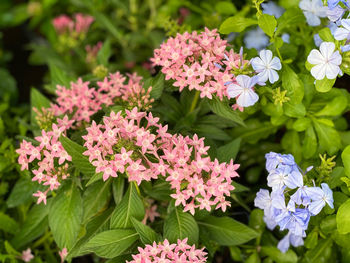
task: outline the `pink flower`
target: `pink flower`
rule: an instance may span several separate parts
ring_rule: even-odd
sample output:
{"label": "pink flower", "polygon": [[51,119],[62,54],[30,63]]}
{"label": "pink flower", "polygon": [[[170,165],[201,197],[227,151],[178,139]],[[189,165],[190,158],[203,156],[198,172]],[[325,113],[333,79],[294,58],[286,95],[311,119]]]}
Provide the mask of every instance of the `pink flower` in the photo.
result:
{"label": "pink flower", "polygon": [[171,262],[176,262],[180,263],[184,262],[191,263],[205,263],[207,259],[206,255],[207,253],[203,251],[204,248],[200,249],[196,249],[195,245],[191,246],[187,245],[187,239],[177,241],[177,244],[170,244],[166,238],[162,243],[156,244],[156,241],[151,245],[146,245],[144,249],[140,247],[138,249],[140,254],[132,255],[133,259],[132,261],[127,261],[127,263],[140,263]]}
{"label": "pink flower", "polygon": [[30,262],[34,257],[34,255],[32,255],[31,250],[29,247],[27,250],[22,251],[22,254],[20,258],[25,262]]}
{"label": "pink flower", "polygon": [[87,33],[88,30],[91,24],[94,20],[94,19],[92,16],[86,15],[80,13],[76,13],[78,14],[75,14],[75,32],[80,33]]}
{"label": "pink flower", "polygon": [[61,15],[53,19],[53,25],[58,34],[62,34],[73,29],[74,25],[74,23],[72,19],[66,15]]}
{"label": "pink flower", "polygon": [[36,191],[38,192],[33,194],[34,197],[38,197],[37,204],[41,204],[39,203],[44,202],[45,206],[47,201],[46,202],[47,195],[46,197],[47,191],[43,192],[39,191]]}
{"label": "pink flower", "polygon": [[61,263],[63,263],[68,254],[67,248],[63,248],[62,251],[59,251],[59,255],[61,259]]}

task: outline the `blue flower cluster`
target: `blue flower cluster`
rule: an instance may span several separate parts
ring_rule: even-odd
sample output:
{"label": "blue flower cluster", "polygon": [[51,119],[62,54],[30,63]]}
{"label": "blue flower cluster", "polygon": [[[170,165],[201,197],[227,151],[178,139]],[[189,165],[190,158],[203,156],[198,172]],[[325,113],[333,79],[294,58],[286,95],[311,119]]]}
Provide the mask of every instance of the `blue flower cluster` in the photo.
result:
{"label": "blue flower cluster", "polygon": [[[326,204],[333,208],[333,195],[332,191],[326,183],[322,183],[321,187],[309,186],[304,185],[303,178],[303,173],[295,162],[294,157],[290,154],[282,154],[271,152],[265,155],[266,161],[266,169],[269,173],[267,178],[268,186],[272,188],[271,194],[267,189],[260,189],[255,199],[255,206],[264,210],[264,220],[268,228],[272,230],[278,225],[281,231],[285,230],[289,230],[288,234],[279,242],[278,247],[282,252],[286,252],[290,245],[296,247],[304,244],[303,238],[307,235],[305,232],[308,227],[310,217],[318,214]],[[313,168],[309,167],[306,172]]]}

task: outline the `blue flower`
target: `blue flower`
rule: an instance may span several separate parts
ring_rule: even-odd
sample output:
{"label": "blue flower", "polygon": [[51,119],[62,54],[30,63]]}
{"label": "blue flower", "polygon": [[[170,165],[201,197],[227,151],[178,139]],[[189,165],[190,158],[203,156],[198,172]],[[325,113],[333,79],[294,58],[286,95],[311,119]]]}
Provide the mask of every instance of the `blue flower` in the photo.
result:
{"label": "blue flower", "polygon": [[339,6],[336,6],[336,7],[332,9],[328,9],[327,12],[327,16],[330,21],[335,22],[342,18],[345,12],[345,10]]}
{"label": "blue flower", "polygon": [[287,235],[278,243],[278,249],[284,253],[288,251],[290,244],[291,244],[295,247],[301,246],[304,244],[303,237],[301,236],[294,235],[290,230]]}
{"label": "blue flower", "polygon": [[244,38],[244,41],[246,48],[250,49],[253,48],[259,51],[259,50],[263,49],[267,47],[269,43],[269,39],[268,37],[259,26],[255,29],[251,30],[247,32]]}
{"label": "blue flower", "polygon": [[290,35],[287,33],[283,33],[281,37],[284,43],[288,43],[289,45],[290,41]]}
{"label": "blue flower", "polygon": [[263,10],[263,13],[266,14],[272,15],[276,17],[277,18],[279,18],[285,11],[282,7],[278,6],[275,2],[271,1],[270,1],[266,3],[262,3],[261,6]]}
{"label": "blue flower", "polygon": [[349,5],[346,0],[328,0],[327,3],[328,3],[328,7],[331,9],[333,9],[338,6],[339,2],[342,2],[345,6],[349,7]]}
{"label": "blue flower", "polygon": [[279,78],[279,76],[276,70],[280,70],[282,67],[280,60],[278,57],[273,57],[273,53],[269,50],[261,50],[259,53],[259,57],[256,57],[251,60],[251,64],[253,68],[258,73],[257,77],[258,75],[260,82],[265,82],[268,80],[272,83],[276,82]]}
{"label": "blue flower", "polygon": [[296,164],[294,158],[291,154],[281,154],[273,152],[271,152],[266,154],[265,153],[266,163],[266,170],[269,172],[271,172],[271,170],[276,169],[278,165],[282,164],[283,165],[296,166]]}
{"label": "blue flower", "polygon": [[334,208],[333,201],[334,203],[333,197],[333,193],[332,191],[326,183],[322,183],[321,185],[322,189],[319,187],[310,187],[307,189],[307,193],[310,198],[312,201],[308,207],[309,211],[314,215],[317,215],[327,203],[332,209]]}
{"label": "blue flower", "polygon": [[302,9],[305,16],[308,24],[311,26],[317,26],[321,24],[321,22],[320,18],[326,17],[328,8],[324,6],[323,5],[322,0],[301,0],[298,6]]}

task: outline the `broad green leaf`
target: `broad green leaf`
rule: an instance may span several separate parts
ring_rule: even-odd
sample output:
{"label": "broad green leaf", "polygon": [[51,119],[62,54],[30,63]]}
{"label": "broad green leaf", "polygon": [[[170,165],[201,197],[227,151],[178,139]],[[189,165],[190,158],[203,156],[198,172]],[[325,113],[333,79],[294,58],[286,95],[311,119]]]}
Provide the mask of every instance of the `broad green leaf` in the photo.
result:
{"label": "broad green leaf", "polygon": [[348,145],[343,151],[341,155],[342,161],[344,166],[345,172],[345,173],[349,178],[350,176],[350,145]]}
{"label": "broad green leaf", "polygon": [[18,180],[14,186],[6,202],[7,206],[11,208],[18,206],[27,202],[33,198],[32,195],[35,191],[35,189],[36,185],[32,182],[30,178],[26,176],[24,176]]}
{"label": "broad green leaf", "polygon": [[335,42],[335,40],[330,30],[330,28],[326,27],[322,29],[318,32],[318,33],[321,39],[326,42]]}
{"label": "broad green leaf", "polygon": [[181,208],[175,207],[171,213],[167,217],[164,222],[164,238],[168,239],[170,243],[176,243],[178,239],[188,238],[188,243],[193,244],[198,242],[199,235],[199,231],[198,226],[195,220],[191,214],[183,212]]}
{"label": "broad green leaf", "polygon": [[305,106],[301,103],[296,104],[292,104],[288,102],[286,103],[284,103],[284,112],[286,116],[296,118],[301,118],[305,116],[306,115],[306,111]]}
{"label": "broad green leaf", "polygon": [[282,85],[285,90],[287,90],[287,95],[290,99],[290,104],[297,104],[301,102],[303,98],[304,94],[304,90],[303,83],[298,76],[287,64],[283,64],[282,73]]}
{"label": "broad green leaf", "polygon": [[96,233],[101,232],[107,228],[108,224],[108,222],[112,214],[114,208],[110,208],[97,216],[92,218],[87,224],[83,226],[83,234],[77,238],[79,238],[70,251],[68,251],[69,253],[67,257],[68,262],[71,258],[79,256],[85,254],[82,252],[82,248]]}
{"label": "broad green leaf", "polygon": [[83,213],[83,206],[81,197],[79,191],[73,183],[72,185],[67,191],[61,192],[54,198],[50,207],[49,217],[49,223],[50,229],[57,244],[62,250],[65,246],[69,250],[73,246],[79,232]]}
{"label": "broad green leaf", "polygon": [[0,213],[0,230],[2,230],[5,232],[13,234],[18,230],[18,226],[17,222],[8,215],[1,212]]}
{"label": "broad green leaf", "polygon": [[110,57],[112,54],[111,47],[111,43],[110,39],[107,39],[103,44],[101,48],[98,52],[97,56],[97,60],[98,64],[103,65],[107,67],[108,65],[108,61]]}
{"label": "broad green leaf", "polygon": [[87,176],[91,176],[95,175],[95,168],[89,161],[88,157],[84,156],[83,154],[86,150],[84,147],[64,136],[61,136],[59,140],[64,148],[67,152],[72,158],[72,161],[76,168],[81,171],[81,172]]}
{"label": "broad green leaf", "polygon": [[333,155],[334,154],[342,147],[341,140],[339,133],[333,128],[328,126],[323,123],[319,122],[318,118],[313,120],[314,127],[316,131],[319,143],[320,149],[321,152],[326,151],[329,155]]}
{"label": "broad green leaf", "polygon": [[307,251],[302,262],[308,263],[312,263],[327,262],[331,257],[332,253],[332,246],[333,242],[331,238],[326,238],[328,239],[319,240],[317,246],[313,249]]}
{"label": "broad green leaf", "polygon": [[104,207],[110,196],[110,185],[112,181],[113,180],[109,180],[105,182],[99,182],[95,183],[88,187],[87,188],[84,192],[83,197],[83,222],[90,218],[97,213],[100,212],[103,207]]}
{"label": "broad green leaf", "polygon": [[235,111],[229,106],[227,101],[221,101],[217,98],[215,97],[211,100],[209,100],[210,109],[216,114],[227,119],[231,120],[240,125],[243,126],[245,125],[242,119],[238,114],[237,111]]}
{"label": "broad green leaf", "polygon": [[159,73],[156,77],[152,78],[151,84],[152,88],[152,89],[150,93],[151,98],[158,99],[160,98],[163,92],[164,86],[164,74]]}
{"label": "broad green leaf", "polygon": [[115,230],[110,230],[102,232],[93,237],[89,241],[82,249],[85,252],[93,252],[97,255],[104,258],[112,258],[120,255],[130,247],[139,237],[138,233],[133,230],[125,229],[117,229]]}
{"label": "broad green leaf", "polygon": [[54,94],[55,94],[57,86],[58,85],[63,86],[67,88],[70,88],[70,82],[73,81],[73,78],[72,78],[61,68],[57,66],[54,62],[54,61],[49,60],[49,65],[51,80],[51,86],[50,91]]}
{"label": "broad green leaf", "polygon": [[[285,11],[282,16],[278,18],[278,27],[275,34],[278,35],[283,32],[285,28],[296,26],[301,23],[304,23],[305,19],[305,16],[297,5],[293,8],[290,8]],[[291,2],[291,0],[283,0],[286,2]]]}
{"label": "broad green leaf", "polygon": [[277,24],[277,22],[274,16],[266,14],[262,14],[259,18],[258,20],[258,24],[261,29],[269,36],[272,37],[275,31]]}
{"label": "broad green leaf", "polygon": [[198,124],[191,130],[195,133],[198,134],[199,137],[204,137],[207,139],[211,139],[225,141],[232,139],[224,130],[220,129],[215,126],[211,125],[198,125]]}
{"label": "broad green leaf", "polygon": [[344,110],[346,109],[348,102],[347,98],[344,96],[340,96],[336,97],[332,100],[326,104],[324,108],[315,114],[315,116],[337,116],[341,115]]}
{"label": "broad green leaf", "polygon": [[307,128],[311,126],[311,121],[310,119],[306,117],[304,117],[297,119],[293,124],[293,129],[297,131],[297,132],[301,132],[306,130]]}
{"label": "broad green leaf", "polygon": [[100,173],[95,174],[97,173],[95,173],[89,180],[86,184],[85,186],[87,187],[88,186],[94,183],[102,180],[103,178],[103,174],[102,172]]}
{"label": "broad green leaf", "polygon": [[278,263],[296,263],[298,262],[298,258],[294,251],[290,249],[285,253],[283,253],[276,247],[264,246],[262,247],[261,248],[261,252],[262,254],[267,256],[275,262]]}
{"label": "broad green leaf", "polygon": [[233,246],[245,243],[257,237],[258,233],[249,227],[229,217],[219,217],[209,216],[198,222],[201,230],[207,232],[210,238],[215,241],[219,244],[225,246]]}
{"label": "broad green leaf", "polygon": [[305,132],[305,133],[302,150],[303,154],[303,156],[307,159],[313,157],[317,150],[317,140],[315,132],[313,127],[311,125]]}
{"label": "broad green leaf", "polygon": [[[335,243],[341,247],[345,248],[349,250],[350,248],[350,234],[343,235],[338,232],[339,231],[335,231],[333,232],[332,233],[332,238],[335,242]],[[341,261],[344,262],[349,262],[347,261]]]}
{"label": "broad green leaf", "polygon": [[228,162],[232,159],[235,160],[240,147],[241,139],[242,138],[238,138],[225,145],[218,148],[217,151],[217,157],[220,162]]}
{"label": "broad green leaf", "polygon": [[258,23],[258,21],[250,18],[247,18],[237,15],[236,16],[230,17],[225,20],[221,25],[219,31],[222,34],[228,34],[232,32],[241,32],[244,30],[248,27],[254,25]]}
{"label": "broad green leaf", "polygon": [[170,201],[173,199],[169,196],[173,193],[172,191],[169,182],[168,182],[164,180],[157,180],[156,182],[148,184],[144,184],[143,191],[144,189],[145,193],[153,199],[161,201]]}
{"label": "broad green leaf", "polygon": [[320,92],[324,93],[329,91],[331,90],[335,83],[336,79],[331,79],[331,80],[325,77],[324,79],[320,80],[316,80],[316,84],[315,86],[317,91]]}
{"label": "broad green leaf", "polygon": [[48,99],[36,89],[32,87],[30,95],[31,105],[31,122],[32,124],[36,124],[36,119],[35,121],[36,114],[33,110],[33,106],[34,107],[40,111],[43,109],[41,108],[49,108],[50,106],[50,100]]}
{"label": "broad green leaf", "polygon": [[336,216],[337,228],[340,234],[346,234],[350,233],[350,199],[349,199],[339,207],[338,211]]}
{"label": "broad green leaf", "polygon": [[152,244],[153,242],[158,240],[158,238],[157,234],[153,229],[137,220],[135,218],[131,218],[132,223],[137,233],[138,233],[143,244]]}
{"label": "broad green leaf", "polygon": [[134,217],[138,220],[142,220],[145,214],[145,211],[143,203],[138,193],[134,182],[130,183],[130,184],[128,189],[122,200],[119,204],[114,211],[111,219],[110,226],[112,229],[119,228],[132,228],[133,226],[131,220],[132,217]]}
{"label": "broad green leaf", "polygon": [[20,227],[18,232],[10,242],[17,248],[24,248],[24,246],[28,244],[40,236],[44,233],[47,227],[48,223],[47,217],[49,210],[49,205],[51,200],[49,198],[47,205],[45,205],[42,203],[38,205],[34,205],[27,215],[26,219]]}
{"label": "broad green leaf", "polygon": [[123,197],[124,190],[125,180],[123,176],[118,176],[117,178],[113,180],[112,184],[113,196],[115,204],[118,205],[121,201]]}
{"label": "broad green leaf", "polygon": [[302,149],[300,144],[300,140],[299,133],[293,130],[290,130],[285,133],[281,141],[282,148],[289,152],[295,157],[296,161],[297,162],[301,161],[302,157]]}
{"label": "broad green leaf", "polygon": [[325,217],[321,222],[320,227],[323,233],[328,234],[332,233],[337,229],[336,216],[337,215],[332,215]]}
{"label": "broad green leaf", "polygon": [[108,30],[117,40],[124,43],[123,36],[122,38],[122,33],[116,28],[114,23],[104,14],[100,12],[96,11],[96,9],[92,7],[91,9],[92,15],[96,21],[98,23],[104,28]]}

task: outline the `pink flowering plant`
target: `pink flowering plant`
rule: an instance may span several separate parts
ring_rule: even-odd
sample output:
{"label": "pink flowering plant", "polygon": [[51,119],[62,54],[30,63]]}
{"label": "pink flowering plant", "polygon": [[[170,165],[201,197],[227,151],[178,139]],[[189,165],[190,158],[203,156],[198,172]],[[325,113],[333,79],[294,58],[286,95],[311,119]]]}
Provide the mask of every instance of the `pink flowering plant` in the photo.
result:
{"label": "pink flowering plant", "polygon": [[[65,12],[61,12],[66,3],[51,1],[45,4],[32,0],[28,6],[31,26],[37,27],[46,39],[31,45],[30,63],[48,65],[48,73],[39,87],[30,90],[30,106],[21,112],[23,118],[13,118],[19,111],[8,101],[0,106],[0,179],[0,197],[0,262],[120,262],[135,263],[274,262],[278,263],[349,262],[350,219],[350,151],[349,112],[350,92],[347,84],[349,71],[350,5],[349,1],[313,0],[287,1],[283,0],[223,1],[73,1]],[[47,12],[50,5],[54,13]]]}

